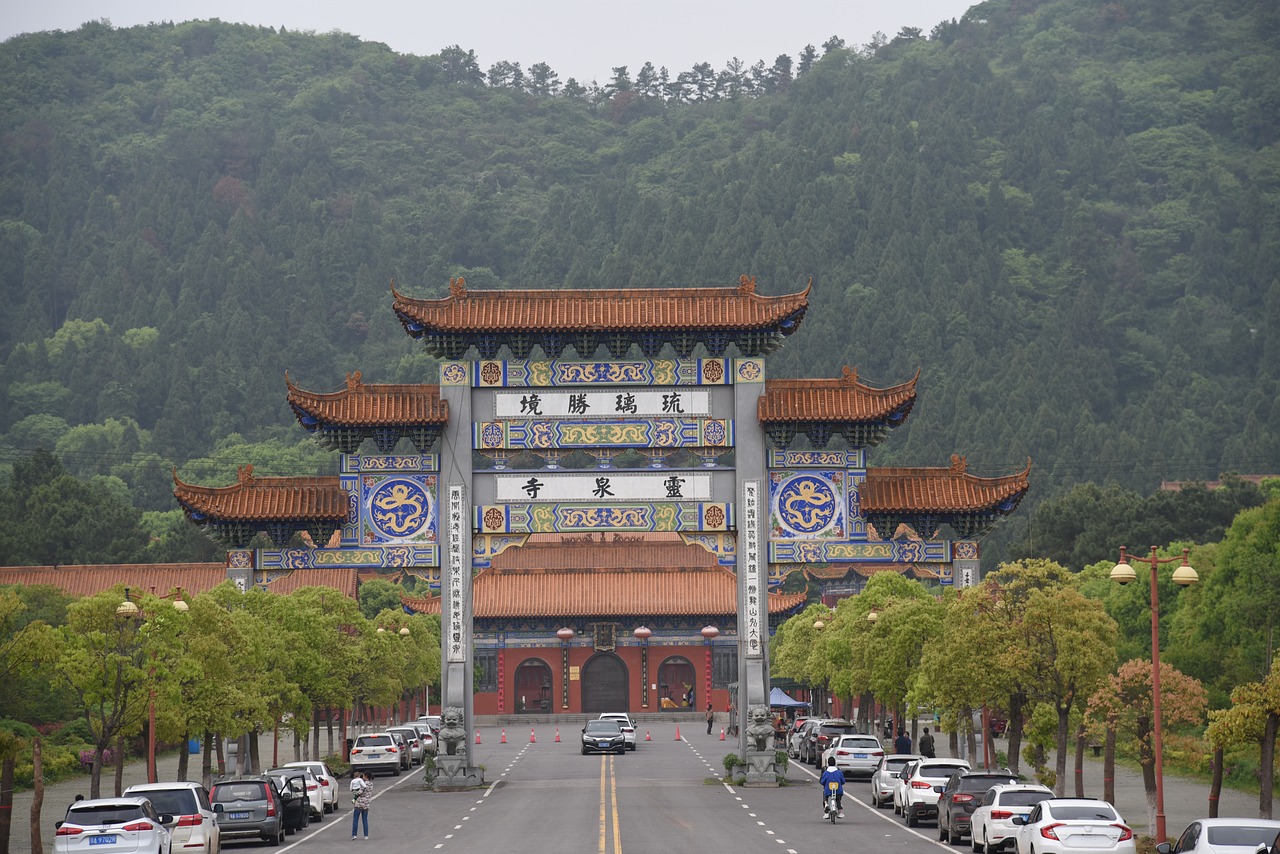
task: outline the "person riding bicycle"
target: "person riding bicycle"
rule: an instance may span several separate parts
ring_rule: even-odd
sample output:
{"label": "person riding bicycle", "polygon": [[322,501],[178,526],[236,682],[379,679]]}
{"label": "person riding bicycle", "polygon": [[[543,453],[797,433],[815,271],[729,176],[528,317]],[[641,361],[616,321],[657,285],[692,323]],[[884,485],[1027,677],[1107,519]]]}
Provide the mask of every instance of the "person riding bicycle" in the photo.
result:
{"label": "person riding bicycle", "polygon": [[829,783],[835,782],[836,786],[836,803],[837,817],[843,818],[844,814],[842,810],[843,786],[844,788],[845,778],[842,771],[836,767],[836,761],[834,756],[828,758],[827,765],[819,780],[821,787],[825,814],[826,806],[826,800],[829,790]]}

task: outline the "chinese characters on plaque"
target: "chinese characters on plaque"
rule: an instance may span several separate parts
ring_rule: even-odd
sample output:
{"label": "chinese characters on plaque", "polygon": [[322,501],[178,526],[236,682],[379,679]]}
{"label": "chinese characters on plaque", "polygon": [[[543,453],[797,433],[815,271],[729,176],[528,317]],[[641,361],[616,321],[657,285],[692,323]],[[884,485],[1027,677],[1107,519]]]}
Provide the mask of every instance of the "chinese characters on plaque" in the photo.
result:
{"label": "chinese characters on plaque", "polygon": [[464,582],[470,569],[470,556],[464,546],[463,525],[468,524],[464,485],[451,483],[448,488],[448,530],[447,553],[448,577],[447,582],[448,602],[445,641],[447,645],[447,657],[449,662],[465,662],[468,639],[466,635],[464,615]]}
{"label": "chinese characters on plaque", "polygon": [[742,509],[742,520],[740,526],[739,560],[744,592],[744,636],[746,644],[746,654],[748,658],[762,657],[764,650],[763,643],[762,610],[766,595],[761,558],[759,481],[745,480],[741,483]]}
{"label": "chinese characters on plaque", "polygon": [[655,387],[635,390],[563,391],[553,389],[498,393],[495,399],[495,417],[500,419],[537,417],[556,418],[612,418],[622,415],[649,417],[680,415],[707,416],[711,414],[711,396],[709,391],[700,389]]}
{"label": "chinese characters on plaque", "polygon": [[495,476],[495,500],[500,503],[529,502],[606,502],[651,501],[711,501],[713,474],[706,472],[654,473],[613,473],[605,475],[597,473],[516,474]]}

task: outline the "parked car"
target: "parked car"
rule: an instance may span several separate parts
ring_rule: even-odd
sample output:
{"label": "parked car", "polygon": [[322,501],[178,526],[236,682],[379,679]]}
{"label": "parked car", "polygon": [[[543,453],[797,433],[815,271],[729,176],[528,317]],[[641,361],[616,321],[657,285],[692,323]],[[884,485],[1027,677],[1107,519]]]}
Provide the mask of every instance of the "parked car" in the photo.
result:
{"label": "parked car", "polygon": [[426,723],[431,729],[434,736],[438,739],[439,732],[443,724],[441,715],[421,715],[416,721]]}
{"label": "parked car", "polygon": [[581,745],[581,751],[583,755],[595,752],[605,752],[621,754],[625,753],[626,749],[625,739],[621,728],[616,720],[608,719],[595,719],[587,722],[582,730]]}
{"label": "parked car", "polygon": [[901,805],[905,800],[905,789],[909,786],[909,782],[915,766],[918,761],[922,761],[924,757],[920,759],[909,761],[903,768],[894,781],[893,786],[892,808],[895,815],[901,814]]}
{"label": "parked car", "polygon": [[423,749],[424,756],[428,754],[433,755],[437,754],[437,747],[436,734],[427,722],[423,721],[417,721],[409,725],[419,734],[419,739]]}
{"label": "parked car", "polygon": [[871,802],[877,808],[881,808],[886,804],[893,804],[893,794],[898,775],[906,765],[923,757],[913,754],[889,754],[881,757],[872,773],[871,780]]}
{"label": "parked car", "polygon": [[373,773],[380,771],[387,771],[398,777],[401,772],[402,766],[399,746],[391,734],[384,732],[378,732],[357,735],[354,740],[349,760],[353,771],[363,771]]}
{"label": "parked car", "polygon": [[854,734],[837,736],[820,757],[820,765],[825,768],[829,757],[835,757],[837,767],[844,773],[846,777],[870,777],[883,759],[884,753],[878,738],[873,735]]}
{"label": "parked car", "polygon": [[1097,799],[1049,798],[1036,804],[1027,818],[1016,817],[1011,820],[1016,827],[1016,854],[1076,854],[1082,849],[1105,854],[1136,854],[1134,834],[1111,804]]}
{"label": "parked car", "polygon": [[411,770],[412,766],[412,757],[410,748],[407,737],[403,731],[398,729],[388,729],[386,732],[394,741],[398,749],[398,754],[401,770]]}
{"label": "parked car", "polygon": [[282,767],[289,768],[308,768],[319,783],[322,804],[325,812],[336,812],[339,807],[341,800],[337,778],[332,773],[326,764],[320,761],[300,761],[287,763]]}
{"label": "parked car", "polygon": [[635,722],[628,713],[623,712],[609,713],[600,713],[600,719],[612,719],[617,721],[624,736],[624,741],[628,750],[634,751],[637,745],[636,736],[636,726]]}
{"label": "parked car", "polygon": [[848,734],[856,734],[856,727],[852,722],[842,719],[819,719],[810,721],[802,738],[800,748],[800,761],[817,766],[823,753],[837,736]]}
{"label": "parked car", "polygon": [[310,798],[307,790],[306,775],[301,769],[274,769],[264,774],[275,781],[282,800],[285,830],[288,835],[309,827],[311,813]]}
{"label": "parked car", "polygon": [[1053,797],[1053,791],[1047,787],[1036,784],[1019,783],[1006,785],[996,785],[986,791],[970,817],[970,828],[972,849],[983,854],[989,854],[1013,847],[1017,829],[1011,820],[1017,816],[1027,816],[1036,803]]}
{"label": "parked car", "polygon": [[195,782],[142,783],[127,788],[123,795],[143,797],[148,799],[158,814],[173,815],[174,821],[165,825],[171,834],[173,847],[184,852],[191,852],[198,848],[204,854],[217,854],[220,850],[220,835],[217,823],[217,816],[210,801],[208,792],[202,784]]}
{"label": "parked car", "polygon": [[788,756],[793,759],[799,759],[799,745],[803,730],[810,718],[807,717],[797,716],[791,723],[788,729],[786,739],[786,748]]}
{"label": "parked car", "polygon": [[322,821],[325,810],[324,796],[319,780],[309,768],[291,764],[268,770],[266,773],[274,776],[300,774],[304,775],[306,797],[311,818],[318,822]]}
{"label": "parked car", "polygon": [[274,779],[266,776],[251,776],[217,781],[210,789],[210,798],[218,817],[221,840],[250,836],[256,836],[275,846],[283,843],[286,836],[283,799]]}
{"label": "parked car", "polygon": [[1280,837],[1280,821],[1266,819],[1221,817],[1199,819],[1188,825],[1175,843],[1162,842],[1154,846],[1157,854],[1234,854],[1255,854],[1259,851],[1269,854],[1273,845]]}
{"label": "parked car", "polygon": [[91,851],[141,851],[171,854],[172,835],[165,825],[174,823],[173,814],[159,814],[150,800],[142,796],[81,800],[71,805],[62,821],[57,822],[54,844],[55,854],[79,854]]}
{"label": "parked car", "polygon": [[971,769],[967,761],[955,759],[927,759],[911,764],[909,774],[898,788],[894,796],[900,798],[895,804],[907,827],[916,827],[920,821],[936,819],[939,790],[954,772]]}
{"label": "parked car", "polygon": [[1271,843],[1269,847],[1266,845],[1260,845],[1255,853],[1256,854],[1280,854],[1280,833],[1278,833],[1274,840]]}
{"label": "parked car", "polygon": [[937,805],[939,840],[957,845],[970,834],[972,813],[987,790],[996,785],[1006,785],[1019,783],[1019,776],[1006,769],[1000,772],[971,770],[953,773],[941,788]]}
{"label": "parked car", "polygon": [[422,763],[425,754],[419,734],[415,727],[405,726],[390,729],[390,733],[402,735],[406,743],[408,752],[410,766]]}

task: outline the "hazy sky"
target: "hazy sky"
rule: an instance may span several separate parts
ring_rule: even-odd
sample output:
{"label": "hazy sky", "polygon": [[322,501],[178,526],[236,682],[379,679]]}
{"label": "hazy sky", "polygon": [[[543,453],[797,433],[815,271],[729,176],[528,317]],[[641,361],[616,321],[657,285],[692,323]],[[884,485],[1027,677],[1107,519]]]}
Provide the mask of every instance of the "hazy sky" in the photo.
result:
{"label": "hazy sky", "polygon": [[796,55],[808,43],[818,46],[835,34],[851,46],[866,44],[878,30],[891,37],[904,26],[919,27],[926,35],[939,21],[960,17],[971,4],[965,0],[897,0],[891,3],[868,0],[741,0],[737,3],[652,0],[615,5],[587,0],[469,0],[410,2],[314,0],[83,0],[45,0],[27,3],[9,2],[0,17],[0,41],[22,32],[76,28],[86,21],[104,19],[119,28],[154,22],[217,18],[226,21],[326,32],[337,29],[371,41],[383,42],[398,52],[428,56],[453,43],[476,52],[482,70],[500,60],[519,62],[523,68],[546,61],[564,79],[608,81],[613,66],[627,65],[633,77],[646,60],[677,73],[705,60],[718,70],[734,55],[749,65],[762,58],[770,65],[779,54]]}

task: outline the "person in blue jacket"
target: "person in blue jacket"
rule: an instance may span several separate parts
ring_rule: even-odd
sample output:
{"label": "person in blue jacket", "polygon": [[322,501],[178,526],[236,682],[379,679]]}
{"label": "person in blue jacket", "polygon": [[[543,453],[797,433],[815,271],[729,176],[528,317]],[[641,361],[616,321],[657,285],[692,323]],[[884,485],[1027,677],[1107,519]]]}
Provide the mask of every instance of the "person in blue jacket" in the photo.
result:
{"label": "person in blue jacket", "polygon": [[836,767],[836,761],[834,756],[828,758],[828,763],[819,780],[825,812],[825,806],[828,789],[828,783],[834,781],[837,785],[836,795],[837,817],[843,818],[844,814],[842,810],[843,787],[846,780],[842,771]]}

